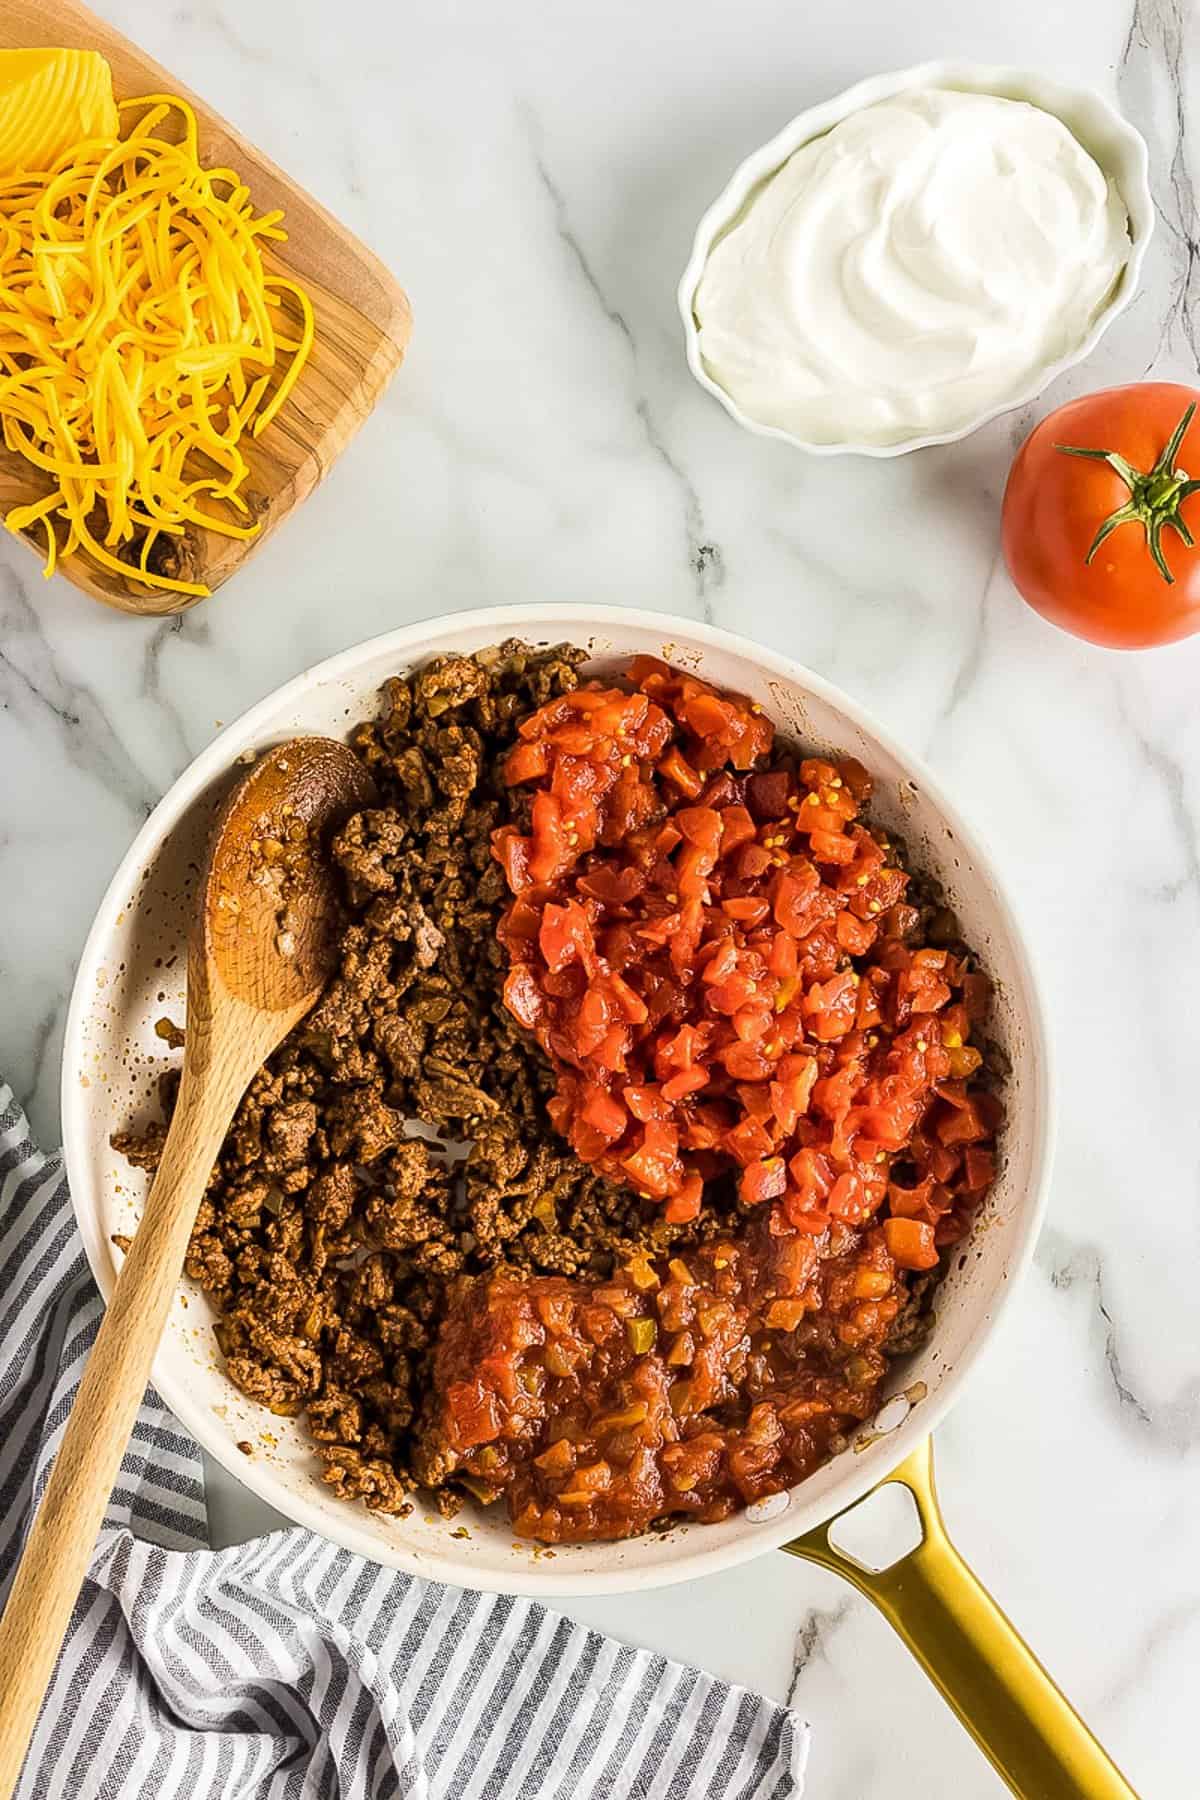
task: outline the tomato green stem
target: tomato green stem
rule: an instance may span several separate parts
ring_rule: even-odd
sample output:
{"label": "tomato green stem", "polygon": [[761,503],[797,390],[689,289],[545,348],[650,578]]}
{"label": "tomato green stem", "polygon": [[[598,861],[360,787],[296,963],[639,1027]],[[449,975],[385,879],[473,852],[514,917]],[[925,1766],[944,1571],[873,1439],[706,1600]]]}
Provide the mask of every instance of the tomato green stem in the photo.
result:
{"label": "tomato green stem", "polygon": [[1119,453],[1103,449],[1055,445],[1064,454],[1106,462],[1128,487],[1131,498],[1101,523],[1084,560],[1089,566],[1103,543],[1121,524],[1141,523],[1153,561],[1167,585],[1175,580],[1165,558],[1162,542],[1163,529],[1170,527],[1187,547],[1194,547],[1194,538],[1179,510],[1185,500],[1200,489],[1200,480],[1194,480],[1176,466],[1182,442],[1196,411],[1196,402],[1190,403],[1150,471],[1138,471]]}

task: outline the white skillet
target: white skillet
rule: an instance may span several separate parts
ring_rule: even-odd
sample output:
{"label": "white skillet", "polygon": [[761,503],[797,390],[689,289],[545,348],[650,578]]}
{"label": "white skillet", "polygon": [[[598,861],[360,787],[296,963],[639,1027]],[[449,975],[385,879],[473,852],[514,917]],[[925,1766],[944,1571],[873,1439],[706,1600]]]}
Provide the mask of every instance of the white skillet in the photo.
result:
{"label": "white skillet", "polygon": [[1042,1013],[1028,953],[996,868],[931,776],[845,695],[791,661],[716,629],[635,610],[534,607],[467,613],[386,634],[332,658],[270,695],[221,733],[174,784],[142,828],[109,886],[82,954],[66,1027],[62,1093],[65,1150],[73,1200],[91,1267],[104,1295],[110,1293],[121,1258],[111,1234],[131,1231],[148,1182],[108,1147],[111,1133],[151,1114],[153,1079],[180,1059],[154,1030],[164,1015],[183,1024],[183,950],[196,860],[222,780],[242,756],[301,732],[340,736],[376,713],[382,681],[441,652],[471,652],[509,637],[583,643],[603,666],[643,651],[664,656],[759,701],[777,726],[815,747],[857,755],[876,778],[874,819],[904,836],[916,861],[941,879],[965,931],[998,984],[994,1033],[1014,1065],[1002,1171],[978,1228],[941,1288],[935,1337],[897,1378],[904,1390],[923,1383],[926,1395],[889,1437],[860,1452],[848,1451],[793,1492],[787,1507],[758,1522],[741,1515],[719,1525],[689,1525],[627,1543],[560,1548],[552,1559],[515,1540],[505,1521],[482,1511],[470,1520],[467,1540],[424,1505],[403,1522],[342,1503],[323,1483],[300,1422],[272,1416],[240,1395],[224,1374],[211,1330],[213,1311],[199,1288],[185,1284],[153,1371],[159,1393],[196,1439],[240,1480],[285,1515],[374,1560],[448,1582],[542,1595],[611,1591],[688,1579],[741,1561],[802,1532],[865,1493],[931,1430],[958,1394],[1030,1258],[1044,1203],[1051,1135],[1049,1064]]}

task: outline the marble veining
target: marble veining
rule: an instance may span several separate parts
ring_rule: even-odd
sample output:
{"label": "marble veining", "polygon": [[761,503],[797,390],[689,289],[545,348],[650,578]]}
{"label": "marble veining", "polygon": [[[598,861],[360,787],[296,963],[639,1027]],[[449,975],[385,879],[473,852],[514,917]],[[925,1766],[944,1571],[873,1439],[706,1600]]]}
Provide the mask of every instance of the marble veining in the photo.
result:
{"label": "marble veining", "polygon": [[[369,240],[410,289],[416,322],[409,360],[378,412],[317,494],[219,599],[173,621],[137,621],[105,611],[0,541],[0,980],[0,1060],[47,1147],[57,1140],[57,1071],[71,971],[105,882],[148,808],[225,721],[317,659],[391,626],[469,606],[551,599],[648,605],[746,632],[838,681],[932,763],[1010,872],[1046,986],[1059,1066],[1059,1153],[1050,1219],[1021,1300],[937,1445],[943,1505],[959,1543],[1147,1797],[1187,1800],[1197,1791],[1190,1724],[1200,1647],[1200,1145],[1194,1119],[1200,1036],[1200,641],[1141,656],[1108,656],[1055,633],[1016,601],[998,552],[997,511],[1014,447],[1051,404],[1113,381],[1198,378],[1200,15],[1188,0],[923,0],[862,0],[851,12],[745,0],[736,7],[593,5],[499,9],[483,0],[401,9],[380,0],[264,0],[236,9],[225,0],[98,0],[102,8]],[[740,431],[686,373],[673,297],[697,220],[740,159],[796,112],[863,75],[936,55],[1032,65],[1113,95],[1148,139],[1159,224],[1139,295],[1093,356],[1041,399],[963,442],[894,462],[811,459]],[[988,1799],[1002,1790],[920,1673],[867,1605],[824,1571],[777,1555],[681,1589],[577,1603],[578,1616],[791,1700],[817,1727],[809,1783],[816,1800]],[[225,1478],[212,1495],[217,1535],[248,1535],[265,1515]]]}

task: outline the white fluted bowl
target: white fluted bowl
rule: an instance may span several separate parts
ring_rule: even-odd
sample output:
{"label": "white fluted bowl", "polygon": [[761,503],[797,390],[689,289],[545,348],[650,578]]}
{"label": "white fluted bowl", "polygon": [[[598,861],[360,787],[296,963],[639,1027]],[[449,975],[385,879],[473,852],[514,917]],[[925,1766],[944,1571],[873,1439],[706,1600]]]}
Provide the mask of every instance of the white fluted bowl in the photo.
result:
{"label": "white fluted bowl", "polygon": [[[1114,319],[1127,307],[1136,292],[1155,217],[1148,175],[1148,150],[1142,137],[1097,91],[1063,84],[1028,70],[963,62],[933,61],[866,79],[798,115],[772,139],[745,159],[698,224],[691,255],[677,290],[688,364],[698,383],[714,396],[737,423],[756,435],[779,439],[818,457],[848,454],[887,458],[962,439],[987,422],[1036,398],[1054,379],[1089,356]],[[1060,119],[1115,184],[1126,209],[1130,239],[1129,255],[1111,295],[1076,350],[1039,371],[1029,383],[951,432],[918,436],[882,446],[848,440],[816,443],[747,415],[705,368],[693,302],[705,267],[716,242],[735,224],[753,190],[777,172],[796,150],[832,129],[845,118],[914,87],[944,89],[1026,101]]]}

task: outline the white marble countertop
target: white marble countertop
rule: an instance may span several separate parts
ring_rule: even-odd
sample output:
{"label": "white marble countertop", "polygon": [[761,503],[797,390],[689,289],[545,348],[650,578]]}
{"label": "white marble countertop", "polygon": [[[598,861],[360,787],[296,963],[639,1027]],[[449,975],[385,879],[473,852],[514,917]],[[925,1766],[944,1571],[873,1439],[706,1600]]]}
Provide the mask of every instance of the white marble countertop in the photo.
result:
{"label": "white marble countertop", "polygon": [[[219,724],[316,659],[387,627],[476,604],[552,599],[654,606],[736,628],[797,657],[848,689],[936,767],[1015,877],[1046,973],[1061,1070],[1059,1158],[1049,1222],[1027,1288],[971,1392],[938,1439],[943,1501],[960,1544],[1146,1796],[1182,1800],[1198,1791],[1190,1717],[1200,1653],[1200,1192],[1195,1093],[1200,1064],[1200,641],[1141,657],[1104,654],[1051,631],[1016,601],[997,555],[997,507],[1012,447],[1051,400],[1153,370],[1195,380],[1200,25],[1181,0],[866,1],[833,11],[771,1],[498,7],[488,0],[399,7],[386,0],[255,0],[255,4],[105,0],[103,10],[236,122],[378,250],[410,289],[416,322],[410,358],[379,411],[318,493],[231,587],[181,620],[145,623],[109,613],[0,546],[0,891],[4,896],[0,1059],[46,1144],[56,1141],[59,1044],[73,964],[102,889],[138,823]],[[1149,140],[1160,223],[1141,294],[1096,355],[1039,404],[956,447],[895,462],[816,461],[743,434],[687,377],[672,298],[696,218],[740,158],[802,107],[869,72],[944,55],[1027,64],[1113,92]],[[771,1554],[722,1578],[571,1609],[612,1631],[795,1700],[817,1727],[809,1790],[816,1800],[994,1796],[1001,1788],[885,1624],[833,1577]],[[213,1495],[217,1534],[248,1536],[262,1511],[227,1480]]]}

